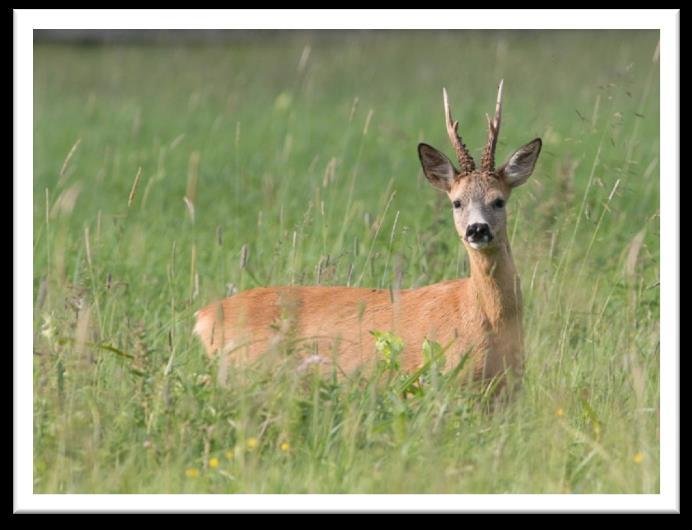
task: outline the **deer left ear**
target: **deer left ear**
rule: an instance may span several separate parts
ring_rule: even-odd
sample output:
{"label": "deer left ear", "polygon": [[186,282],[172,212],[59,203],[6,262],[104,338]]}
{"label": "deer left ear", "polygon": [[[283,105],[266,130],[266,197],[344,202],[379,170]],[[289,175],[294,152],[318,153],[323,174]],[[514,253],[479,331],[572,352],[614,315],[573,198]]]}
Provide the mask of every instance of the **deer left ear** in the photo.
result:
{"label": "deer left ear", "polygon": [[504,165],[499,169],[498,174],[512,188],[516,187],[524,183],[529,177],[533,171],[542,146],[541,138],[537,138],[515,151]]}
{"label": "deer left ear", "polygon": [[448,192],[451,188],[453,182],[458,172],[454,167],[450,160],[442,153],[436,149],[424,143],[419,143],[418,148],[419,158],[424,171],[425,176],[432,185],[441,190]]}

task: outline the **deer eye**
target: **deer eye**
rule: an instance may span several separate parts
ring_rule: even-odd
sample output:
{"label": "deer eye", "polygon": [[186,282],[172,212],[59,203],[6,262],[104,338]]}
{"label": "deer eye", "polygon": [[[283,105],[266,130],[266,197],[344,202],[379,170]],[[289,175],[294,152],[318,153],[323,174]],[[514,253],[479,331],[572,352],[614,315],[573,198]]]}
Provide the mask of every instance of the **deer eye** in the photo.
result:
{"label": "deer eye", "polygon": [[456,209],[461,208],[461,201],[459,200],[454,200],[453,203],[453,207]]}
{"label": "deer eye", "polygon": [[499,198],[494,201],[493,200],[492,206],[497,209],[503,208],[505,204],[505,202],[503,199],[499,199]]}

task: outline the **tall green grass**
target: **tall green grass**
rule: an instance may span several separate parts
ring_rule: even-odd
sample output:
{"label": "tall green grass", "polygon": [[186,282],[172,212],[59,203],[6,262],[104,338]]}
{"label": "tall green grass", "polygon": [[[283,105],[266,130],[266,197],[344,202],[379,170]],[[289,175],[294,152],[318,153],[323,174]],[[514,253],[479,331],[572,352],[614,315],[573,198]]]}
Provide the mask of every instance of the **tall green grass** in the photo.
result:
{"label": "tall green grass", "polygon": [[[84,47],[37,45],[34,57],[34,492],[171,493],[650,493],[659,491],[659,106],[657,32],[538,32],[386,32],[332,39],[308,34],[284,35],[281,39],[220,45]],[[482,390],[461,387],[453,375],[427,371],[423,387],[405,386],[406,375],[386,369],[344,380],[296,370],[293,360],[301,345],[286,345],[262,368],[230,371],[220,386],[218,363],[208,360],[191,332],[194,310],[233,291],[276,284],[415,287],[469,274],[466,256],[456,237],[447,200],[424,182],[414,148],[422,139],[451,153],[443,124],[441,89],[446,86],[466,144],[477,154],[486,138],[485,113],[492,111],[498,79],[505,79],[505,106],[498,158],[538,135],[545,143],[535,173],[508,204],[509,231],[525,297],[526,369],[522,389],[513,401],[490,410]]]}

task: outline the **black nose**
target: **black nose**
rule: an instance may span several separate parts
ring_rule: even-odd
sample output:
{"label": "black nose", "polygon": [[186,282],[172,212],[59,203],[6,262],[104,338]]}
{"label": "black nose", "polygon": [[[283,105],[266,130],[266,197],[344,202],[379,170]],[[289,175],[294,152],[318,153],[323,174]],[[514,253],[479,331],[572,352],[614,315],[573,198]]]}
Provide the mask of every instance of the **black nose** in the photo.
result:
{"label": "black nose", "polygon": [[474,242],[479,241],[492,241],[492,236],[488,224],[484,223],[475,223],[467,226],[466,236],[467,240]]}

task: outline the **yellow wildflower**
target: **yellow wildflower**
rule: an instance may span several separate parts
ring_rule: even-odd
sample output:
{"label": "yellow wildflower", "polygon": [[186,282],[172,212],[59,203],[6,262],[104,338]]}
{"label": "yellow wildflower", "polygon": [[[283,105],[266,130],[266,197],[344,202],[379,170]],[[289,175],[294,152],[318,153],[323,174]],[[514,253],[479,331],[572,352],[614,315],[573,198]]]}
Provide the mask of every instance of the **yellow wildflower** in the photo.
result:
{"label": "yellow wildflower", "polygon": [[565,413],[562,407],[558,407],[555,412],[555,415],[558,417],[563,417]]}
{"label": "yellow wildflower", "polygon": [[248,449],[252,449],[251,450],[257,447],[258,443],[258,440],[254,437],[252,437],[246,440],[248,441],[246,442]]}
{"label": "yellow wildflower", "polygon": [[219,463],[219,462],[218,458],[214,457],[212,457],[209,461],[209,466],[210,468],[215,469],[218,467]]}
{"label": "yellow wildflower", "polygon": [[198,469],[196,468],[191,468],[193,467],[186,469],[185,473],[188,478],[194,478],[198,477],[199,473]]}
{"label": "yellow wildflower", "polygon": [[283,442],[280,446],[281,451],[284,452],[288,452],[290,448],[290,446],[288,442]]}
{"label": "yellow wildflower", "polygon": [[290,93],[284,91],[279,94],[275,100],[275,109],[282,111],[286,110],[290,107],[292,102],[292,98]]}
{"label": "yellow wildflower", "polygon": [[645,457],[645,456],[642,452],[638,452],[634,455],[633,460],[636,464],[641,464]]}

